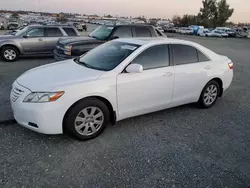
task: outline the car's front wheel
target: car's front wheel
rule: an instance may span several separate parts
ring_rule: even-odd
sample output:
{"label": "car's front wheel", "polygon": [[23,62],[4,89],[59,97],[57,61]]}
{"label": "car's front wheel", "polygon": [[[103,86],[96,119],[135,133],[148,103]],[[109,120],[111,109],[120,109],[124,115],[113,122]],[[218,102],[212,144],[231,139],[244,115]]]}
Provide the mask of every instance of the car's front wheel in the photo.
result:
{"label": "car's front wheel", "polygon": [[83,100],[79,102],[74,106],[70,110],[66,115],[65,119],[64,120],[64,128],[66,132],[67,132],[74,137],[80,140],[87,140],[92,139],[100,135],[105,128],[109,121],[109,110],[107,107],[103,102],[98,99],[94,98],[89,98]]}
{"label": "car's front wheel", "polygon": [[6,46],[2,48],[1,51],[1,56],[4,61],[8,62],[12,62],[16,61],[19,57],[19,52],[16,47],[10,46]]}
{"label": "car's front wheel", "polygon": [[206,85],[202,91],[201,95],[200,96],[199,102],[198,102],[201,107],[204,108],[209,108],[213,106],[216,102],[218,98],[221,91],[220,92],[220,87],[217,81],[213,80],[211,81],[207,84]]}

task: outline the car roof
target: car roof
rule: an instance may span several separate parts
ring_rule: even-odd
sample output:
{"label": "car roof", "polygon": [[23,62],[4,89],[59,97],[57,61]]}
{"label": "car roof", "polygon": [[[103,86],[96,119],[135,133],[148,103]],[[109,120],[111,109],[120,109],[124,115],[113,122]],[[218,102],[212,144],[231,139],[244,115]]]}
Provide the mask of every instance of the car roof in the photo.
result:
{"label": "car roof", "polygon": [[124,38],[116,39],[116,41],[124,42],[133,44],[142,45],[153,44],[164,43],[168,44],[166,43],[173,43],[190,44],[196,44],[196,43],[184,40],[178,39],[169,38],[159,37],[146,37],[144,38]]}
{"label": "car roof", "polygon": [[116,24],[118,25],[112,24],[107,24],[102,26],[115,27],[121,27],[125,26],[140,27],[154,27],[152,25],[146,24]]}
{"label": "car roof", "polygon": [[180,44],[192,46],[198,49],[207,55],[213,60],[217,59],[219,56],[219,55],[207,48],[197,43],[185,40],[169,38],[161,37],[155,37],[149,38],[124,38],[114,40],[116,41],[133,44],[144,46],[147,46],[161,44]]}

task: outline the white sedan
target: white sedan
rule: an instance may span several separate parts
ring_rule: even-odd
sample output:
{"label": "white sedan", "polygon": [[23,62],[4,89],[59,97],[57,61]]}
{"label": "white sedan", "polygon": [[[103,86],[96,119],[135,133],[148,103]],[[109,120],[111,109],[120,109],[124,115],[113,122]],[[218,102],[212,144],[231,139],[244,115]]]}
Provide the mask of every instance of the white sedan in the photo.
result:
{"label": "white sedan", "polygon": [[46,134],[60,134],[66,132],[81,140],[85,140],[93,138],[99,135],[110,121],[113,124],[119,120],[185,104],[197,102],[202,108],[208,108],[214,105],[217,100],[231,84],[233,76],[233,64],[229,58],[219,55],[204,47],[196,43],[180,40],[173,39],[153,38],[139,39],[120,39],[111,41],[100,46],[77,58],[50,64],[32,69],[26,72],[22,75],[14,82],[10,96],[12,109],[16,120],[21,125],[34,131]]}

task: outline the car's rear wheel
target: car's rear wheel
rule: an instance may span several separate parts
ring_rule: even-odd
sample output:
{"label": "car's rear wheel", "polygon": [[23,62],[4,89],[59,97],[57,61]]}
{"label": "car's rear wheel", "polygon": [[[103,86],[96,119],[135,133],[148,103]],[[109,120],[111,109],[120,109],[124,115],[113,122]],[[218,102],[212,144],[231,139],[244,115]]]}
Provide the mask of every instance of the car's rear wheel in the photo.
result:
{"label": "car's rear wheel", "polygon": [[216,102],[219,96],[221,91],[220,92],[220,87],[217,81],[213,80],[206,84],[206,85],[202,91],[201,95],[200,96],[200,100],[199,98],[198,104],[203,108],[209,108],[213,106]]}
{"label": "car's rear wheel", "polygon": [[1,51],[1,56],[4,61],[8,62],[12,62],[16,61],[19,57],[19,52],[17,48],[12,46],[6,46],[2,48]]}
{"label": "car's rear wheel", "polygon": [[90,99],[86,99],[79,102],[67,113],[64,121],[64,125],[65,131],[77,139],[82,140],[87,140],[92,139],[96,137],[102,133],[109,121],[109,111],[106,105],[101,101],[97,99],[93,98],[88,98]]}

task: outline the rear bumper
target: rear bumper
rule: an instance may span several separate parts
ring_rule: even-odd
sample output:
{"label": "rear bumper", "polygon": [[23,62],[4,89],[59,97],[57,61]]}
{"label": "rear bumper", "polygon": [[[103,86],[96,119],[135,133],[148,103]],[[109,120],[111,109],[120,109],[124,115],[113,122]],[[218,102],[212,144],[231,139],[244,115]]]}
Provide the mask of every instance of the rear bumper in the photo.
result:
{"label": "rear bumper", "polygon": [[54,58],[56,61],[60,61],[70,59],[77,57],[78,56],[72,56],[64,54],[59,54],[56,50],[55,48],[54,53]]}

